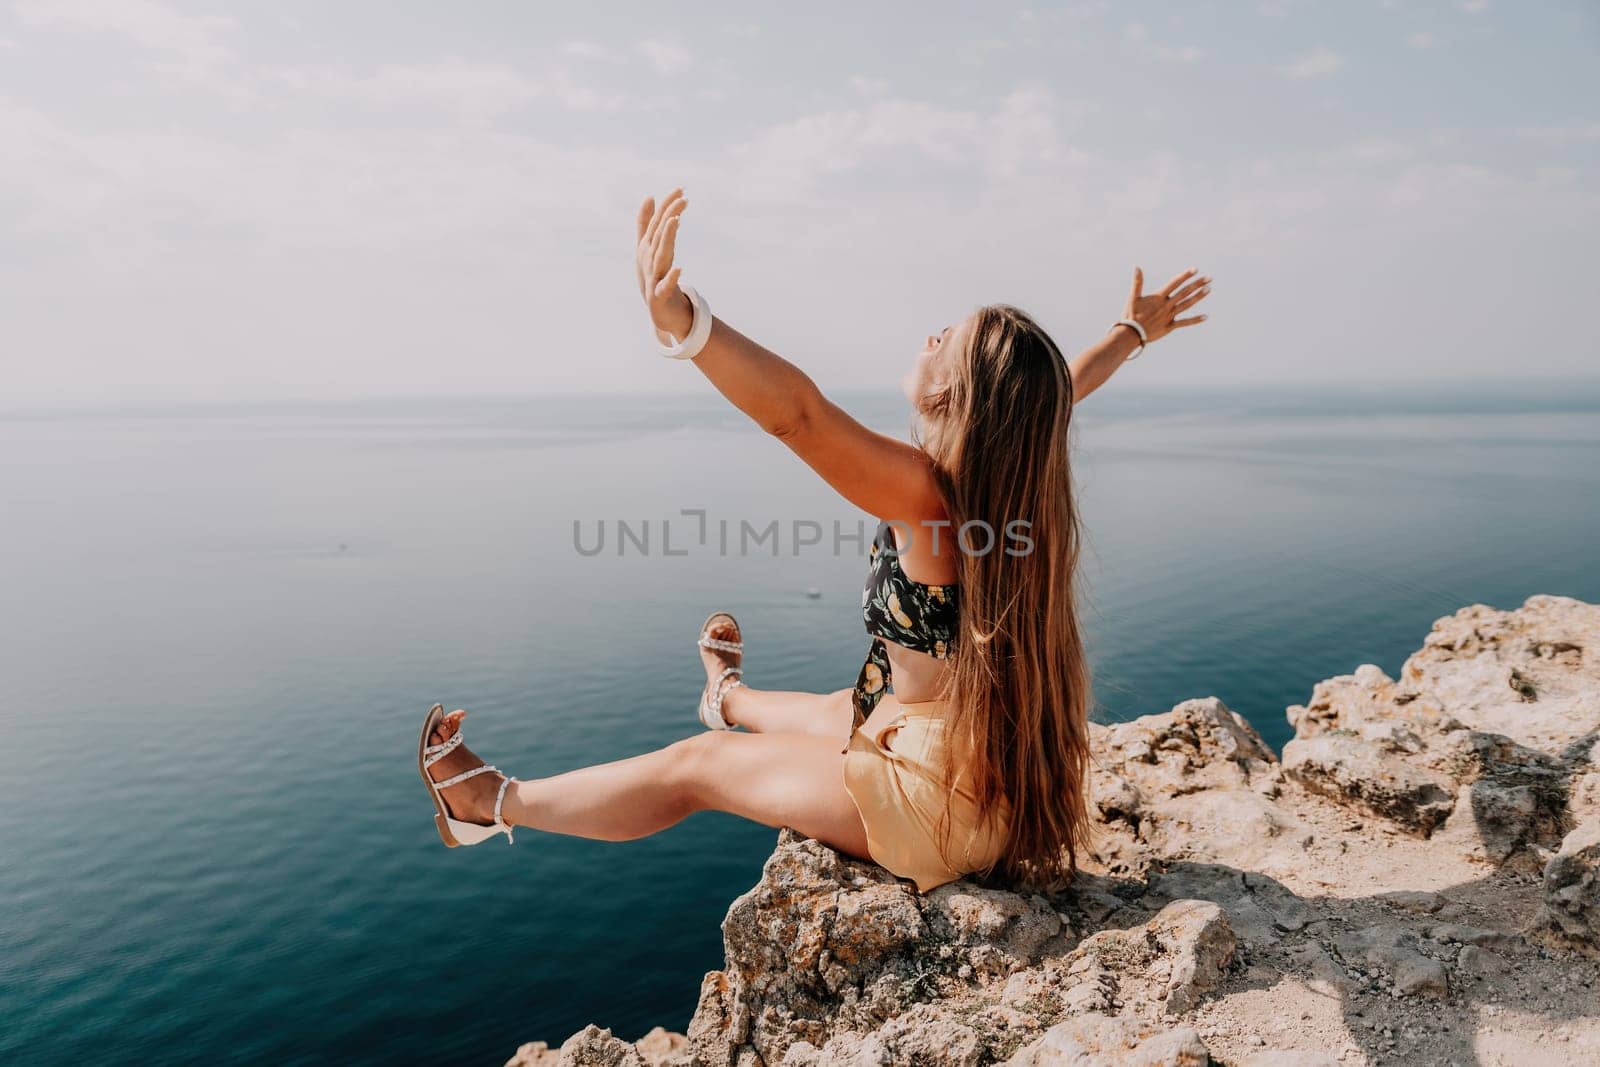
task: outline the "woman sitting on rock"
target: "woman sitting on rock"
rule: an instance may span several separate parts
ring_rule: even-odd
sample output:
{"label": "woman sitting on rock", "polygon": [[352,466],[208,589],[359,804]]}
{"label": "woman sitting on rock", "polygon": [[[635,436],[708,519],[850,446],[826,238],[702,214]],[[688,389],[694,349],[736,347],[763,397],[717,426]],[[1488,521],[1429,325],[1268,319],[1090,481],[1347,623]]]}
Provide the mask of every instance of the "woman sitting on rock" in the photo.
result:
{"label": "woman sitting on rock", "polygon": [[686,201],[678,189],[658,204],[647,199],[638,216],[637,277],[665,354],[691,359],[728,400],[783,442],[848,501],[880,518],[862,604],[872,647],[854,689],[828,694],[756,691],[741,683],[741,636],[732,616],[716,612],[702,628],[699,644],[708,679],[699,714],[708,730],[656,752],[538,780],[507,779],[461,744],[461,711],[430,710],[419,743],[419,764],[435,800],[439,832],[447,845],[475,844],[518,826],[612,841],[648,836],[700,810],[724,810],[774,827],[789,826],[851,856],[871,859],[925,891],[969,873],[994,872],[1009,880],[1043,885],[1066,877],[1085,838],[1090,679],[1073,600],[1080,538],[1068,457],[1071,405],[1097,388],[1145,345],[1205,316],[1179,317],[1209,294],[1209,280],[1185,270],[1155,294],[1144,295],[1139,270],[1121,320],[1069,364],[1050,337],[1027,315],[1011,306],[986,306],[926,339],[906,383],[920,430],[915,446],[869,430],[824,397],[805,373],[712,316],[700,294],[680,285],[674,243]]}

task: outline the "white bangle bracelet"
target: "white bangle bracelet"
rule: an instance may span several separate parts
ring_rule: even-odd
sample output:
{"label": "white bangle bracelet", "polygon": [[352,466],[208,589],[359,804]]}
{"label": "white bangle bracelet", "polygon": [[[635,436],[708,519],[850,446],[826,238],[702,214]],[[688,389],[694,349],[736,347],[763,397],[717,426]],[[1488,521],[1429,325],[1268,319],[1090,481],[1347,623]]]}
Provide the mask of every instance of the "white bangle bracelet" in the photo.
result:
{"label": "white bangle bracelet", "polygon": [[674,343],[670,345],[657,342],[659,352],[663,357],[682,360],[692,359],[700,354],[712,331],[713,320],[709,305],[696,289],[690,286],[681,286],[682,290],[691,302],[693,313],[691,329],[681,342],[671,335]]}
{"label": "white bangle bracelet", "polygon": [[1148,342],[1147,332],[1137,321],[1127,318],[1116,320],[1109,329],[1114,329],[1119,326],[1125,326],[1133,329],[1140,339],[1139,347],[1125,359],[1125,361],[1134,359],[1141,355]]}

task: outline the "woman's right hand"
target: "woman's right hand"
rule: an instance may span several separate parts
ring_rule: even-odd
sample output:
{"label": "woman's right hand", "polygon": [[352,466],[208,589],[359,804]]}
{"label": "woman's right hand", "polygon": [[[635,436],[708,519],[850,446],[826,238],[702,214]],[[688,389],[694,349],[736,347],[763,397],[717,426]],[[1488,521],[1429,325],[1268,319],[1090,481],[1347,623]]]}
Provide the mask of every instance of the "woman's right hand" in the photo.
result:
{"label": "woman's right hand", "polygon": [[637,221],[636,275],[642,296],[646,303],[656,330],[676,341],[685,338],[693,326],[693,307],[679,285],[680,267],[674,266],[675,243],[680,217],[688,204],[680,187],[667,195],[658,206],[653,197],[647,198],[641,206]]}
{"label": "woman's right hand", "polygon": [[1123,318],[1136,321],[1144,328],[1146,343],[1153,343],[1177,329],[1197,325],[1205,321],[1205,314],[1177,319],[1179,314],[1194,306],[1210,294],[1211,277],[1197,277],[1197,271],[1191,268],[1176,275],[1158,292],[1146,296],[1143,292],[1143,276],[1141,268],[1135,267],[1132,288],[1124,309]]}

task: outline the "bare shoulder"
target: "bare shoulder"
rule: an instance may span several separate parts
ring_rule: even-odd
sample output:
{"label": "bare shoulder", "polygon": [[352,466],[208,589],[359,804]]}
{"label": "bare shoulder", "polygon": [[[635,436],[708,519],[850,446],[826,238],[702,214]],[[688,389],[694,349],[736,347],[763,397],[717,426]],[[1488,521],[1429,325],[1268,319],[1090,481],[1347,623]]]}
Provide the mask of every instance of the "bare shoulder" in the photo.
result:
{"label": "bare shoulder", "polygon": [[889,520],[902,572],[913,582],[926,585],[954,584],[959,578],[959,548],[956,541],[956,533],[942,500],[936,499],[931,507],[912,518]]}

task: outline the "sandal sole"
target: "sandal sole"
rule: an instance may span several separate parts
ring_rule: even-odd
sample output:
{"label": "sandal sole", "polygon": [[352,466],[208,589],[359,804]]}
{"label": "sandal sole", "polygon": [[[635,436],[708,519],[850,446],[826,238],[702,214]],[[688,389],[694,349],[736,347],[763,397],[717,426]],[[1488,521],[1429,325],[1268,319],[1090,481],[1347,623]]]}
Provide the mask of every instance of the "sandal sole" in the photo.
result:
{"label": "sandal sole", "polygon": [[438,721],[444,717],[443,705],[435,703],[427,714],[420,735],[418,751],[418,764],[419,772],[427,787],[436,809],[435,822],[440,838],[446,846],[451,848],[458,847],[460,842],[448,830],[448,816],[439,793],[433,786],[433,781],[424,762],[424,750]]}

